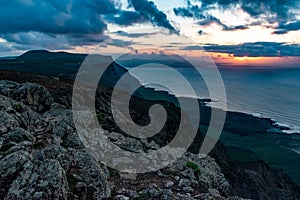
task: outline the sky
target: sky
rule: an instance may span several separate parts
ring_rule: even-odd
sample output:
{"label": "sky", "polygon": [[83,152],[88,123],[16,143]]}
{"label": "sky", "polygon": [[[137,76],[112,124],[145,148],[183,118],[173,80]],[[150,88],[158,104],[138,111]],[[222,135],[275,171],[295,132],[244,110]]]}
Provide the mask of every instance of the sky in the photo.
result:
{"label": "sky", "polygon": [[[135,52],[139,52],[143,49],[152,49],[158,48],[165,50],[174,49],[178,52],[196,57],[198,52],[205,50],[218,63],[234,65],[249,65],[253,64],[268,65],[280,64],[294,66],[299,63],[300,51],[300,0],[155,0],[31,0],[9,0],[11,1],[0,1],[0,56],[19,55],[27,50],[44,49],[55,51],[65,51],[83,53],[121,53],[125,49]],[[145,50],[144,52],[151,53],[151,50]]]}

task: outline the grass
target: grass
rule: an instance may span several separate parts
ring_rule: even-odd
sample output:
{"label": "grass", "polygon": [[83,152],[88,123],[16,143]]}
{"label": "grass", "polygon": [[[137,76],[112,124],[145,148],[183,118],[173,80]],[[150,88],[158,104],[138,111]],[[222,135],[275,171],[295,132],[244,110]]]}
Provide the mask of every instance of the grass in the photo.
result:
{"label": "grass", "polygon": [[21,110],[22,107],[20,103],[15,103],[13,106],[13,108],[17,111]]}
{"label": "grass", "polygon": [[70,190],[70,194],[69,195],[71,196],[73,192],[76,182],[76,180],[70,172],[71,171],[67,171],[66,175],[68,184]]}
{"label": "grass", "polygon": [[187,164],[187,166],[195,171],[200,171],[200,170],[199,166],[195,163],[191,161],[188,161]]}
{"label": "grass", "polygon": [[110,168],[108,168],[110,176],[110,177],[115,178],[113,177],[117,178],[120,178],[120,175],[118,171],[114,169]]}
{"label": "grass", "polygon": [[98,113],[100,114],[96,114],[97,119],[99,123],[104,123],[106,119],[105,114],[103,113]]}
{"label": "grass", "polygon": [[146,200],[150,199],[148,194],[143,193],[139,193],[138,196],[138,198],[136,199],[141,200]]}
{"label": "grass", "polygon": [[34,143],[33,147],[35,148],[33,149],[39,149],[44,146],[43,142],[38,142]]}

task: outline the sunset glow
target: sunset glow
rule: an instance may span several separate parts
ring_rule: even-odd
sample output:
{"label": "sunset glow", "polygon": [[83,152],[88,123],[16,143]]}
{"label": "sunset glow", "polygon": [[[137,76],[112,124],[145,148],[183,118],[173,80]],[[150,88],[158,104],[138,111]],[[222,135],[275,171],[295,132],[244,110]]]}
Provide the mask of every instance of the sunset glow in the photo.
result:
{"label": "sunset glow", "polygon": [[[95,53],[116,55],[125,51],[139,52],[143,49],[160,49],[156,52],[167,51],[172,51],[181,55],[193,57],[201,56],[204,48],[216,63],[238,65],[259,65],[268,66],[283,64],[294,67],[298,65],[300,53],[300,21],[299,4],[288,2],[256,2],[250,3],[235,1],[226,1],[222,2],[214,1],[199,1],[193,0],[185,1],[173,1],[171,7],[167,1],[154,0],[150,2],[146,0],[137,1],[129,0],[120,1],[122,2],[107,1],[107,7],[93,8],[83,4],[77,7],[71,3],[46,1],[46,3],[22,1],[15,3],[8,4],[0,8],[0,13],[4,13],[8,10],[4,7],[20,10],[15,18],[22,19],[22,23],[5,23],[12,18],[10,13],[3,14],[0,23],[7,25],[5,31],[0,32],[0,56],[21,55],[25,50],[44,49],[55,51],[67,51],[75,53]],[[31,12],[34,8],[38,11],[31,16],[23,14]],[[42,15],[46,15],[44,20],[36,21]],[[151,50],[144,50],[149,54]],[[25,27],[24,24],[33,24]],[[80,8],[80,13],[75,11]],[[283,18],[283,16],[294,16]],[[110,40],[110,44],[105,43]],[[93,13],[92,17],[89,13]]]}

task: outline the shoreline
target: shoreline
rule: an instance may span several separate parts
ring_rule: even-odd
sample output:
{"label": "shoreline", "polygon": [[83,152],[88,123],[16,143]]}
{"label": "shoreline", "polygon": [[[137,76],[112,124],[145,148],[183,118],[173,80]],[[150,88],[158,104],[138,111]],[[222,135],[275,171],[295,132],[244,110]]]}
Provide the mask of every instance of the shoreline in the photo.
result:
{"label": "shoreline", "polygon": [[[298,134],[287,134],[282,132],[282,128],[274,125],[275,121],[270,118],[261,118],[247,113],[227,111],[227,128],[223,131],[232,133],[233,138],[245,137],[251,137],[255,134],[264,137],[261,141],[260,145],[265,145],[264,141],[271,141],[269,137],[274,136],[290,140],[294,137],[298,138]],[[66,92],[67,95],[72,95],[66,87],[58,91],[56,90],[61,86],[50,83],[58,82],[66,80],[71,88],[74,80],[77,68],[64,73],[64,69],[50,69],[55,71],[59,76],[52,75],[47,71],[39,71],[39,75],[33,72],[23,72],[29,69],[24,66],[20,66],[20,70],[14,70],[16,71],[20,71],[20,73],[4,70],[1,76],[2,79],[8,79],[20,82],[34,82],[49,86],[54,94],[60,94],[60,92]],[[153,88],[148,88],[142,87],[147,90],[152,94],[155,92],[156,99],[152,96],[149,100],[158,100],[170,102],[174,102],[175,96],[165,91],[157,91]],[[113,76],[117,78],[126,73],[127,69],[117,64],[113,64],[113,69],[108,73],[116,74]],[[200,99],[196,98],[200,103],[201,106],[204,110],[204,115],[208,116],[210,106],[206,104],[212,101],[209,99]],[[292,160],[288,160],[290,169],[294,170],[287,174],[295,180],[295,177],[298,172],[293,169],[300,167],[300,162],[291,167]],[[272,128],[278,134],[266,134],[266,130]],[[107,80],[107,86],[114,88],[111,82],[116,81],[109,79],[110,75]],[[293,157],[300,155],[293,151],[286,151],[284,148],[284,152],[288,152]],[[280,163],[280,168],[284,169],[288,162]],[[246,140],[246,143],[241,143],[242,148],[246,149],[248,140]],[[68,106],[71,106],[69,99],[67,98],[62,101],[66,101]],[[275,146],[273,145],[265,149],[269,151],[271,148],[276,150]],[[296,183],[300,184],[300,175],[298,175]],[[134,77],[131,81],[137,81],[142,86],[139,80]],[[54,80],[46,80],[45,76],[46,76]],[[269,165],[272,164],[272,160],[269,162],[265,162]],[[225,141],[220,141],[225,144],[223,145],[228,146]],[[284,159],[290,155],[285,155]],[[42,77],[40,79],[36,76]],[[59,96],[57,100],[60,101]],[[206,126],[204,121],[204,127]],[[229,138],[228,142],[232,138]],[[225,134],[222,133],[221,136]],[[205,119],[205,117],[201,119]]]}
{"label": "shoreline", "polygon": [[[300,134],[300,128],[295,125],[286,124],[272,118],[272,116],[263,116],[266,114],[260,113],[251,113],[246,111],[230,110],[229,109],[225,110],[216,106],[213,105],[214,102],[219,102],[208,98],[195,97],[189,96],[177,96],[173,94],[168,91],[159,89],[151,86],[147,86],[147,84],[143,84],[142,81],[132,74],[129,74],[137,80],[142,87],[153,90],[156,92],[161,93],[165,93],[171,97],[171,99],[174,98],[185,98],[197,100],[202,104],[206,106],[211,107],[216,109],[220,109],[227,113],[228,112],[240,114],[244,114],[259,118],[260,119],[264,119],[272,121],[272,125],[276,131],[281,131],[282,133],[290,135],[291,134]],[[129,69],[125,67],[120,65],[123,69],[127,70]],[[294,129],[291,127],[295,127]]]}
{"label": "shoreline", "polygon": [[[300,174],[294,169],[300,167],[299,157],[300,145],[296,144],[293,140],[300,141],[300,133],[294,131],[289,127],[283,125],[270,117],[258,116],[254,113],[231,111],[226,111],[226,121],[221,135],[219,139],[225,146],[229,153],[229,157],[238,165],[242,163],[245,163],[262,160],[268,164],[273,169],[282,169],[286,173],[300,186]],[[157,94],[157,98],[149,99],[150,100],[158,100],[161,96],[165,97],[164,100],[174,103],[176,107],[180,107],[175,102],[176,97],[168,92],[149,87],[145,87],[135,76],[134,78],[138,80],[145,90],[151,90]],[[199,106],[204,109],[204,117],[200,117],[201,119],[210,118],[208,110],[213,106],[210,105],[211,99],[205,99],[193,98],[199,100]],[[206,128],[202,128],[201,132],[206,133]],[[206,127],[206,121],[201,125]],[[293,133],[287,133],[287,131],[291,131]],[[186,99],[191,97],[182,97]],[[199,130],[200,130],[201,123],[200,121]],[[248,140],[250,140],[250,144],[248,144]],[[277,151],[276,155],[272,155]]]}

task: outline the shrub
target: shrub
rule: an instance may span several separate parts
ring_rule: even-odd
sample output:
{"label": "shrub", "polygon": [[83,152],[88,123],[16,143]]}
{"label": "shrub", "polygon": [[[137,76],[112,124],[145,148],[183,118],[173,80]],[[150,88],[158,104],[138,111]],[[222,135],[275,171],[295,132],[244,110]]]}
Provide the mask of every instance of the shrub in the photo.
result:
{"label": "shrub", "polygon": [[104,123],[105,121],[105,115],[102,113],[100,113],[96,115],[97,119],[99,123]]}
{"label": "shrub", "polygon": [[188,161],[187,164],[188,167],[196,171],[200,171],[200,170],[199,166],[195,163],[191,161]]}

